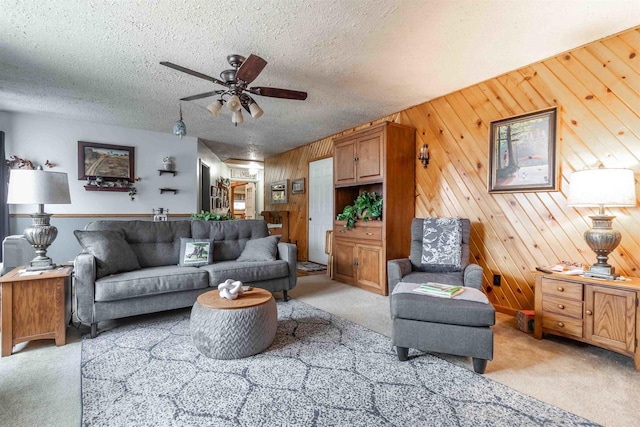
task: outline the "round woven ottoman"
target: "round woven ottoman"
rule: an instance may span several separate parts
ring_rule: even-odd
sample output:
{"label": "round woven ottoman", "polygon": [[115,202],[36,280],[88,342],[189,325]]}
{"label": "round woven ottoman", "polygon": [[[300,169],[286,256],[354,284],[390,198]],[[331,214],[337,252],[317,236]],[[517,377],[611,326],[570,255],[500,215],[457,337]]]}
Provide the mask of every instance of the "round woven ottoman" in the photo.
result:
{"label": "round woven ottoman", "polygon": [[270,292],[262,289],[253,288],[234,300],[230,300],[220,297],[218,289],[200,295],[192,308],[190,322],[190,333],[194,344],[199,351],[206,356],[216,359],[236,359],[250,356],[263,351],[269,347],[275,338],[277,327],[277,310],[275,300]]}

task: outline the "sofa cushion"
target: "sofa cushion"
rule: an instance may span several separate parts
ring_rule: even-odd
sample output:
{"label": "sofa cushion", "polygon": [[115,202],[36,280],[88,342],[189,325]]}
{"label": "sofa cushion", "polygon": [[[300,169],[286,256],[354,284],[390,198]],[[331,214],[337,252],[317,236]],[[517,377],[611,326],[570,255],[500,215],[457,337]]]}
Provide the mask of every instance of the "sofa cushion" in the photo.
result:
{"label": "sofa cushion", "polygon": [[392,318],[398,318],[428,322],[467,326],[482,327],[495,325],[495,308],[490,304],[485,304],[473,301],[455,299],[449,299],[413,293],[397,293],[391,295],[391,312]]}
{"label": "sofa cushion", "polygon": [[262,238],[248,240],[245,245],[244,249],[236,261],[242,262],[259,261],[275,261],[277,253],[277,246],[280,236],[274,236],[269,236]]}
{"label": "sofa cushion", "polygon": [[236,260],[243,250],[247,241],[268,236],[269,232],[266,222],[262,220],[245,220],[213,221],[193,220],[191,223],[191,236],[187,237],[210,239],[214,241],[214,251],[213,260],[214,262],[230,260]]}
{"label": "sofa cushion", "polygon": [[191,226],[188,220],[154,222],[150,221],[132,220],[126,221],[102,220],[90,223],[86,226],[86,230],[120,229],[124,231],[126,239],[135,253],[142,268],[171,265],[176,266],[179,261],[181,237],[191,237]]}
{"label": "sofa cushion", "polygon": [[125,239],[125,233],[121,230],[101,230],[91,231],[75,230],[74,234],[82,247],[89,253],[95,257],[97,270],[96,273],[97,278],[105,277],[112,274],[140,269],[140,265],[136,255],[128,243]]}
{"label": "sofa cushion", "polygon": [[152,267],[124,273],[116,274],[95,281],[95,301],[112,301],[171,292],[201,289],[208,287],[209,279],[207,272],[195,267],[181,267],[175,266]]}
{"label": "sofa cushion", "polygon": [[191,266],[195,267],[209,264],[212,262],[214,245],[212,241],[208,239],[200,239],[186,238],[182,237],[180,240],[181,242],[180,251],[179,266]]}
{"label": "sofa cushion", "polygon": [[249,283],[281,278],[288,277],[289,273],[288,263],[282,259],[275,261],[240,262],[234,261],[225,261],[204,266],[198,269],[209,272],[210,286],[214,287],[228,279],[239,280],[245,283]]}

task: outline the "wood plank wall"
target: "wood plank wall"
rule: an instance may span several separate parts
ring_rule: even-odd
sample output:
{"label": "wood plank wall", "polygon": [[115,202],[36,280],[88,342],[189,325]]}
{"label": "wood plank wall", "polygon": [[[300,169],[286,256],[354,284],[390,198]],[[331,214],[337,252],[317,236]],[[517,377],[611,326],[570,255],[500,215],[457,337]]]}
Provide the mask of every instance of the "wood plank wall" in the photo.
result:
{"label": "wood plank wall", "polygon": [[[640,195],[640,26],[619,34],[553,57],[375,121],[388,120],[412,126],[417,129],[416,154],[424,143],[430,144],[431,162],[426,170],[416,159],[416,216],[458,216],[471,218],[472,224],[471,256],[484,270],[484,290],[498,310],[509,313],[519,309],[533,309],[534,268],[566,260],[593,264],[596,256],[585,243],[583,234],[592,224],[588,217],[595,209],[566,207],[566,199],[571,172],[598,166],[631,168],[635,171],[636,195]],[[558,107],[557,158],[559,169],[559,191],[487,194],[490,122],[554,106]],[[622,242],[608,260],[624,276],[640,277],[640,207],[609,209],[616,217],[613,227],[622,233]],[[332,136],[265,160],[265,182],[282,179],[308,178],[308,162],[332,155]],[[272,205],[266,209],[292,210],[292,239],[298,241],[299,259],[307,259],[306,194],[293,196],[287,206]],[[493,274],[502,275],[502,286],[492,286]],[[368,123],[338,134],[343,134],[372,125]]]}

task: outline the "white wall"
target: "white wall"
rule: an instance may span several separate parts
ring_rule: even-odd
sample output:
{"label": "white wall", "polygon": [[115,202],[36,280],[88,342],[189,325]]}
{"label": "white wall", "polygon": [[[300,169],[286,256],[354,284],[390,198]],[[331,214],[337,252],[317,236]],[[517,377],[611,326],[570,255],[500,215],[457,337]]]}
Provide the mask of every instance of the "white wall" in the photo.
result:
{"label": "white wall", "polygon": [[[45,211],[51,213],[80,214],[151,214],[153,208],[163,207],[169,209],[170,214],[195,212],[197,208],[197,172],[198,157],[197,139],[193,137],[179,138],[172,134],[124,128],[93,123],[57,119],[28,114],[0,112],[0,129],[5,131],[6,156],[16,155],[41,165],[47,160],[57,165],[52,171],[67,172],[72,203],[68,205],[46,205]],[[135,148],[135,175],[142,180],[136,183],[137,193],[134,202],[130,200],[126,192],[88,192],[84,190],[85,181],[78,180],[77,161],[77,141],[84,141],[109,144],[131,146]],[[158,169],[162,169],[162,158],[171,155],[175,160],[176,177],[169,174],[159,175]],[[10,205],[10,213],[35,213],[35,206]],[[160,187],[177,188],[178,194],[168,193],[160,194]],[[172,123],[167,123],[168,132]]]}

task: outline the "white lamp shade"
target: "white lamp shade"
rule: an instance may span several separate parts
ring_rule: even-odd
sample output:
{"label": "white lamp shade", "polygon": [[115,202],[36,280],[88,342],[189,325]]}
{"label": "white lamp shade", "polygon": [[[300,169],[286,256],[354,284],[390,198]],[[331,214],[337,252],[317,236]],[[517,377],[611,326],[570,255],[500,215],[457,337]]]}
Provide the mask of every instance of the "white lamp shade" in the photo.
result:
{"label": "white lamp shade", "polygon": [[7,199],[7,204],[71,204],[67,174],[60,172],[53,172],[41,170],[28,170],[12,169],[10,173],[10,178]]}
{"label": "white lamp shade", "polygon": [[570,186],[567,201],[567,206],[585,207],[594,206],[631,207],[636,205],[636,198],[634,176],[633,170],[629,169],[609,169],[601,168],[574,172],[570,178]]}
{"label": "white lamp shade", "polygon": [[227,106],[230,111],[235,112],[240,111],[241,107],[241,103],[239,97],[236,95],[232,95],[227,102]]}
{"label": "white lamp shade", "polygon": [[237,111],[232,113],[232,123],[239,124],[243,123],[244,119],[241,111]]}
{"label": "white lamp shade", "polygon": [[263,115],[263,110],[259,107],[257,103],[254,102],[249,105],[249,109],[252,117],[255,119],[257,119]]}
{"label": "white lamp shade", "polygon": [[223,105],[221,101],[217,100],[212,103],[208,106],[207,105],[207,109],[213,116],[218,116],[221,110]]}

